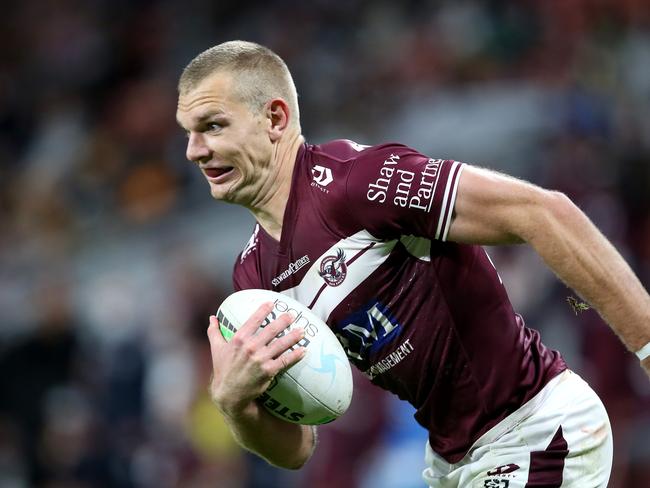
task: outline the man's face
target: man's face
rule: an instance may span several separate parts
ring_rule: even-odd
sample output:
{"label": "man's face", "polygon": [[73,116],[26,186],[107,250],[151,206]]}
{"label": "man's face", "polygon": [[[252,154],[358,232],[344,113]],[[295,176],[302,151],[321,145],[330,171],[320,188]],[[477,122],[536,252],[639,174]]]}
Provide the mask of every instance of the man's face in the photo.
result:
{"label": "man's face", "polygon": [[236,95],[233,85],[233,76],[226,72],[218,72],[203,80],[193,89],[181,95],[178,101],[177,120],[188,136],[186,155],[187,159],[198,164],[210,186],[212,196],[217,199],[248,206],[252,205],[259,198],[271,173],[272,144],[268,134],[270,121],[262,111],[256,113]]}

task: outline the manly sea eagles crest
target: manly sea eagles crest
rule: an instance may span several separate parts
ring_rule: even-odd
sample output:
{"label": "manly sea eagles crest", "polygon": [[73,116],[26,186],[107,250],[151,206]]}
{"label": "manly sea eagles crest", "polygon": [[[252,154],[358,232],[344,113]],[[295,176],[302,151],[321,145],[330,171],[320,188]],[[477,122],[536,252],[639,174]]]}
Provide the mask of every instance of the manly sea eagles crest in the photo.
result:
{"label": "manly sea eagles crest", "polygon": [[344,280],[347,273],[347,267],[345,263],[345,254],[342,249],[338,249],[336,255],[325,256],[321,261],[319,274],[329,286],[339,286]]}

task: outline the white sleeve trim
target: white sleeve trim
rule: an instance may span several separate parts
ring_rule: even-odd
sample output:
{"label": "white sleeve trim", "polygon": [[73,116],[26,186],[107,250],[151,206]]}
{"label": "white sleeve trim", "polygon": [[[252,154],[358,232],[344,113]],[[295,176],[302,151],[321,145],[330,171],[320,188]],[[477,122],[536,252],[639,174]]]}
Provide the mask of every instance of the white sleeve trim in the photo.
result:
{"label": "white sleeve trim", "polygon": [[[438,224],[435,236],[435,239],[445,241],[449,228],[452,213],[454,208],[458,183],[463,168],[463,164],[457,161],[453,161],[452,166],[448,174],[445,190],[443,196],[441,208],[438,218]],[[459,172],[456,173],[457,167]],[[443,223],[445,224],[443,230]]]}
{"label": "white sleeve trim", "polygon": [[464,165],[461,165],[456,176],[454,183],[452,194],[449,202],[449,206],[447,214],[446,219],[445,229],[441,239],[443,241],[447,241],[447,236],[449,231],[455,205],[457,190],[462,172],[464,168]]}

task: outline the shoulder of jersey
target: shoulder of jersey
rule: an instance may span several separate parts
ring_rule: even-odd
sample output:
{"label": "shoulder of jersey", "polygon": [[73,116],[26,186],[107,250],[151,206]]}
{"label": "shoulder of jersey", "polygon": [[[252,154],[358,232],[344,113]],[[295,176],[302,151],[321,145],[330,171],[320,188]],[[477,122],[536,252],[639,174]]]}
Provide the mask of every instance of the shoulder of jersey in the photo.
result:
{"label": "shoulder of jersey", "polygon": [[321,193],[332,197],[332,190],[345,188],[345,183],[352,169],[358,160],[362,165],[367,161],[382,161],[395,151],[403,151],[408,148],[400,144],[388,143],[372,146],[360,144],[346,139],[339,139],[322,144],[311,146],[310,150],[311,154],[308,159],[309,169],[311,173],[310,185],[317,193]]}
{"label": "shoulder of jersey", "polygon": [[365,145],[346,139],[338,139],[323,144],[313,145],[311,150],[313,155],[312,159],[315,167],[321,163],[325,164],[330,163],[333,165],[351,163],[359,159],[378,157],[379,158],[383,157],[384,153],[389,153],[398,150],[402,151],[408,148],[402,144],[391,142],[374,145]]}
{"label": "shoulder of jersey", "polygon": [[309,161],[311,175],[310,182],[310,186],[318,193],[331,196],[331,191],[345,187],[344,183],[353,164],[361,155],[372,149],[373,146],[363,145],[347,139],[340,139],[325,143],[311,146]]}
{"label": "shoulder of jersey", "polygon": [[315,153],[331,157],[333,160],[337,160],[343,162],[357,158],[360,153],[374,146],[372,146],[361,144],[348,139],[337,139],[322,144],[314,145],[313,149]]}

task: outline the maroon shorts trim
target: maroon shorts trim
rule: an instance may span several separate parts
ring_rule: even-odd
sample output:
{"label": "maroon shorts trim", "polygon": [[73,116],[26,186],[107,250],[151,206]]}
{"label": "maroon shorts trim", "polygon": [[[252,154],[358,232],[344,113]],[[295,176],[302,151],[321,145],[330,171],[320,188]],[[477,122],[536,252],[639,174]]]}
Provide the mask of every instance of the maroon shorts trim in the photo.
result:
{"label": "maroon shorts trim", "polygon": [[563,436],[562,427],[560,426],[548,446],[544,451],[535,451],[530,453],[530,465],[528,479],[525,488],[531,487],[558,488],[562,485],[565,460],[569,452],[567,443]]}

